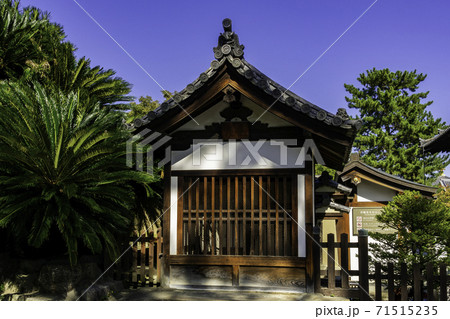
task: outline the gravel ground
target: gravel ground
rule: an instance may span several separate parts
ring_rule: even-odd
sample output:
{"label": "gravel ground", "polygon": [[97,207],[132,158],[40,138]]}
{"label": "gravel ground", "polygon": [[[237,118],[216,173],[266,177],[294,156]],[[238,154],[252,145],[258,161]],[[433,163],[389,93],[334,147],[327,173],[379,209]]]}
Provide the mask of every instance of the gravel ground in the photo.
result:
{"label": "gravel ground", "polygon": [[292,293],[280,292],[264,292],[242,291],[229,291],[207,290],[189,290],[179,289],[157,288],[144,287],[136,289],[125,289],[116,295],[116,300],[143,301],[323,301],[342,301],[349,300],[344,298],[323,296],[322,294]]}

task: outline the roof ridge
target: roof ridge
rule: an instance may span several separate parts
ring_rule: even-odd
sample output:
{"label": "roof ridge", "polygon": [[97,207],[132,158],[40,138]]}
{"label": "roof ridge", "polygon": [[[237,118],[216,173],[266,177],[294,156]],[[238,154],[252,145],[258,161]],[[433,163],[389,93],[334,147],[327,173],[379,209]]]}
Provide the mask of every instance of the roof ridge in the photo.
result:
{"label": "roof ridge", "polygon": [[244,46],[239,43],[239,39],[236,33],[231,30],[231,19],[224,19],[222,23],[225,31],[219,35],[218,46],[213,48],[215,59],[211,62],[211,66],[196,79],[190,83],[182,90],[176,93],[168,100],[164,102],[156,109],[150,112],[142,118],[134,121],[134,127],[138,128],[152,121],[191,96],[211,78],[223,64],[228,63],[240,74],[266,93],[272,96],[278,101],[312,118],[330,125],[347,129],[359,130],[362,126],[362,121],[350,119],[346,112],[345,108],[339,108],[336,115],[310,102],[284,87],[264,74],[254,66],[244,59]]}

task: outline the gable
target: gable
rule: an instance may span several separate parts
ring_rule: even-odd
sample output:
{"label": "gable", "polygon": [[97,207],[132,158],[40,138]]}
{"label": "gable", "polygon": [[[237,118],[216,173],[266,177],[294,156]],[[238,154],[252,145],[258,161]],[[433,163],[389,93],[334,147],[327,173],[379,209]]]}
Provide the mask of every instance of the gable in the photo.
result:
{"label": "gable", "polygon": [[[224,117],[219,114],[229,107],[229,104],[222,100],[203,112],[189,120],[189,121],[178,128],[175,131],[204,130],[208,126],[214,123],[221,123],[225,121]],[[293,127],[294,125],[283,119],[269,112],[263,114],[266,109],[260,106],[245,96],[241,96],[240,100],[243,106],[251,111],[251,115],[247,117],[248,122],[253,123],[257,121],[261,117],[260,123],[261,122],[269,127]]]}
{"label": "gable", "polygon": [[[243,46],[232,41],[225,43],[219,41],[219,45],[214,49],[215,55],[210,68],[157,109],[141,119],[136,120],[134,125],[138,131],[145,128],[171,136],[178,147],[188,148],[188,138],[194,139],[200,136],[204,138],[266,139],[275,138],[298,138],[302,141],[307,138],[312,139],[317,146],[327,166],[340,170],[348,158],[356,132],[362,125],[361,120],[351,120],[343,109],[339,109],[338,114],[332,114],[304,99],[270,79],[244,59]],[[234,104],[237,99],[241,106],[250,110],[250,115],[237,119],[221,117],[221,112]],[[243,109],[235,108],[236,113],[243,113]],[[229,124],[233,122],[243,122],[240,124]],[[286,129],[285,134],[280,129]],[[193,134],[184,134],[189,131]]]}

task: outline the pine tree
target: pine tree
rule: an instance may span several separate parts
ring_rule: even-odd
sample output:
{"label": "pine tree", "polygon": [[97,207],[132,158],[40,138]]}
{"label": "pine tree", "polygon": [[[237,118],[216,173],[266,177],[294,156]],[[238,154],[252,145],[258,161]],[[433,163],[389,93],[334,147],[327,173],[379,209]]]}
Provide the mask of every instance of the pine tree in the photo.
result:
{"label": "pine tree", "polygon": [[369,232],[370,237],[375,240],[370,245],[372,261],[381,263],[384,268],[388,262],[394,263],[395,267],[400,268],[400,263],[406,263],[410,271],[413,264],[420,264],[423,269],[427,263],[432,262],[437,266],[441,262],[450,264],[450,199],[449,192],[441,190],[434,199],[425,197],[416,191],[407,191],[394,197],[392,201],[385,207],[377,218],[382,228],[394,229],[394,233],[387,233]]}
{"label": "pine tree", "polygon": [[449,163],[449,155],[424,153],[420,145],[420,139],[430,138],[437,134],[438,130],[445,127],[445,123],[440,118],[434,119],[432,113],[426,110],[433,101],[424,101],[427,97],[429,92],[417,92],[420,83],[425,80],[426,75],[405,71],[392,72],[388,69],[378,70],[374,68],[363,74],[357,79],[363,87],[344,84],[346,91],[350,93],[352,97],[346,97],[349,107],[358,109],[364,123],[355,140],[354,147],[358,150],[363,161],[372,166],[391,174],[397,175],[412,181],[429,184],[433,182],[439,174]]}

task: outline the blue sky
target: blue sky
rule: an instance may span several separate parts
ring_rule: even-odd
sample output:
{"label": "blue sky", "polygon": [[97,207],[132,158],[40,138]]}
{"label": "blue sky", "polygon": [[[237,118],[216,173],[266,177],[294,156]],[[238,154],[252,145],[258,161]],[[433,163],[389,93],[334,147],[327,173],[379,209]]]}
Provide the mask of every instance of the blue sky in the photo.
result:
{"label": "blue sky", "polygon": [[[122,1],[100,0],[77,0],[163,88],[172,91],[181,90],[207,68],[214,58],[212,49],[217,43],[217,38],[222,29],[221,22],[225,16],[233,20],[233,30],[239,35],[241,43],[245,45],[245,58],[272,79],[288,88],[375,0],[241,1],[156,1],[134,0]],[[335,113],[338,107],[346,107],[344,83],[356,84],[358,75],[369,68],[388,68],[392,70],[416,70],[429,75],[421,86],[421,91],[430,91],[429,99],[435,101],[428,109],[435,115],[450,124],[450,18],[450,2],[443,0],[424,1],[416,0],[379,0],[372,7],[290,90],[315,104]],[[77,55],[90,57],[93,64],[116,70],[118,75],[133,84],[133,96],[149,95],[156,99],[162,100],[161,88],[101,30],[73,0],[21,0],[22,6],[33,5],[50,12],[52,21],[62,24],[69,40],[78,48]]]}

